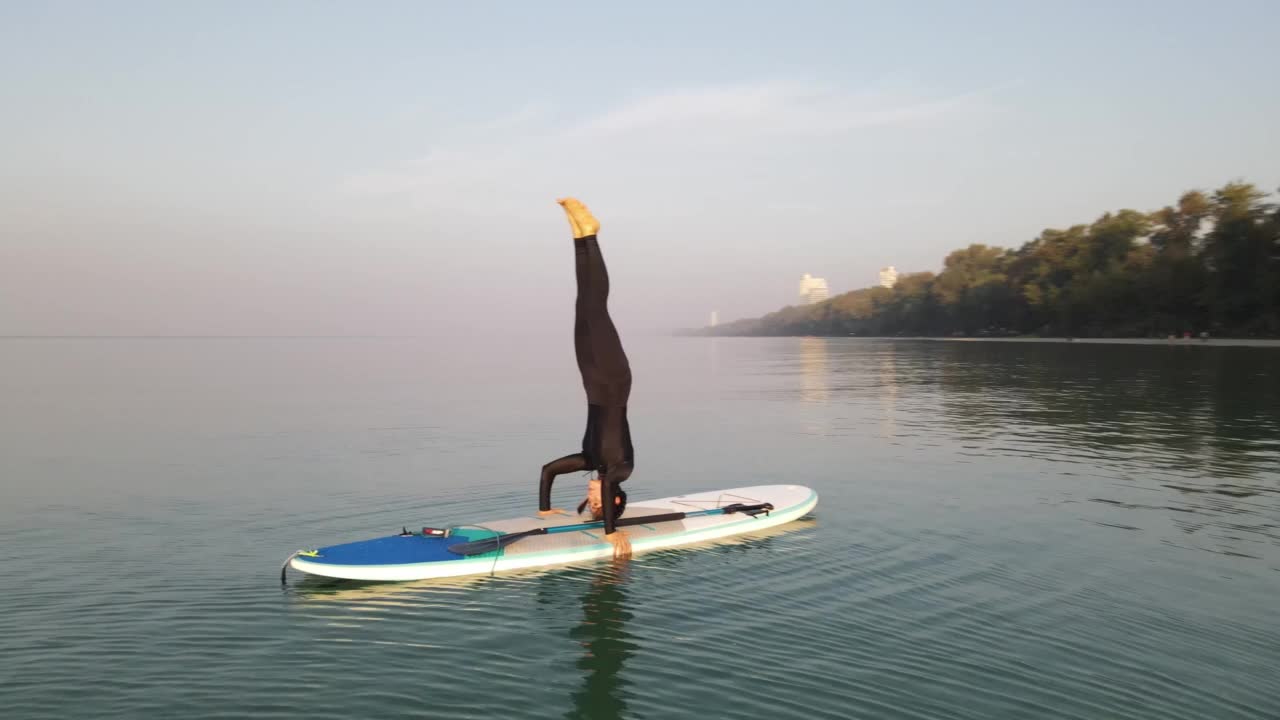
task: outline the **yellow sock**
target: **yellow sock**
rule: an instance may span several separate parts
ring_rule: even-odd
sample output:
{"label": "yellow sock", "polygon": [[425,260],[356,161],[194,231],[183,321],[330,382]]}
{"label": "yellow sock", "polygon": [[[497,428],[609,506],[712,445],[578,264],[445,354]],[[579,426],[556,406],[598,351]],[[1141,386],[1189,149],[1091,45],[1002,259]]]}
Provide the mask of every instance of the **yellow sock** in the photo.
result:
{"label": "yellow sock", "polygon": [[573,198],[562,198],[557,201],[565,211],[575,238],[576,239],[598,234],[600,224],[583,203]]}

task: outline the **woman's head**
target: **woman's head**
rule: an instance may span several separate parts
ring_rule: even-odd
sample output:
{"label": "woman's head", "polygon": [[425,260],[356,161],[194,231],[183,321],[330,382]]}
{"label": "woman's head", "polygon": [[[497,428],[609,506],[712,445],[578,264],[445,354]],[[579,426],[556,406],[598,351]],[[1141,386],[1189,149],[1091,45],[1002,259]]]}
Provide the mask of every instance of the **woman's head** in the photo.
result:
{"label": "woman's head", "polygon": [[[589,510],[593,519],[598,521],[603,519],[603,503],[601,487],[601,479],[593,478],[588,483],[588,491],[586,499],[577,507],[580,514],[585,510]],[[627,497],[626,492],[615,486],[613,490],[613,500],[615,509],[614,518],[621,518],[626,507]]]}

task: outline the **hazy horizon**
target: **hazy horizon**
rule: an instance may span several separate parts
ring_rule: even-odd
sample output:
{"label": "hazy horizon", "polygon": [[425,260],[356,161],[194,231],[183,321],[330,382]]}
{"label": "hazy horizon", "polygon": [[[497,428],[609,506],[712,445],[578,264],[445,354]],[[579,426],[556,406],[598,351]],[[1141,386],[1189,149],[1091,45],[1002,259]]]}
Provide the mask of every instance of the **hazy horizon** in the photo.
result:
{"label": "hazy horizon", "polygon": [[757,8],[720,3],[613,8],[571,3],[492,7],[386,3],[373,10],[355,5],[125,2],[99,5],[54,2],[0,5],[0,81],[7,108],[0,124],[0,335],[191,336],[450,335],[498,329],[563,332],[572,309],[572,253],[556,196],[577,195],[598,213],[613,283],[612,310],[624,334],[704,325],[714,309],[723,323],[792,305],[803,272],[827,278],[833,294],[875,284],[879,267],[937,271],[946,253],[971,242],[1017,247],[1048,227],[1065,227],[1122,207],[1156,210],[1187,190],[1243,179],[1272,192],[1280,183],[1280,92],[1271,76],[1280,54],[1269,35],[1280,20],[1280,4],[1118,3],[1046,8],[1010,3],[900,7],[828,2]]}

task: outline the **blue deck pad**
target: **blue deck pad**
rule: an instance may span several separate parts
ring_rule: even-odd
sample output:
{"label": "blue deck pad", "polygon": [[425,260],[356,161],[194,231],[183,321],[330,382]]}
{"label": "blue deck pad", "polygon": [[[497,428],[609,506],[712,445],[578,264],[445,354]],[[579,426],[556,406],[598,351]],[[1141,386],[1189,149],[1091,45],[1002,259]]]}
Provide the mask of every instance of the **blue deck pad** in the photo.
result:
{"label": "blue deck pad", "polygon": [[[493,533],[485,531],[456,531],[449,537],[410,535],[397,535],[319,548],[316,556],[302,556],[307,561],[313,563],[339,565],[392,565],[461,560],[469,558],[448,551],[448,545],[493,537]],[[494,552],[481,555],[472,555],[470,559],[492,557]]]}

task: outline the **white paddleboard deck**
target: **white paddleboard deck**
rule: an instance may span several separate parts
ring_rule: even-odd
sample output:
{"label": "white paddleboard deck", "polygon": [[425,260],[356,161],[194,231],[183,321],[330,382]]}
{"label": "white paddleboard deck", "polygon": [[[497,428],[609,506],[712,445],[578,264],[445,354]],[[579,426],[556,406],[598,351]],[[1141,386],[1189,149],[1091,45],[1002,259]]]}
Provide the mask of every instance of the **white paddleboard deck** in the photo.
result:
{"label": "white paddleboard deck", "polygon": [[[532,513],[525,516],[460,527],[451,531],[451,537],[397,535],[300,552],[288,560],[288,566],[305,573],[343,579],[378,581],[402,581],[484,574],[612,557],[614,551],[602,528],[532,536],[516,541],[501,550],[475,556],[461,556],[446,550],[449,545],[538,528],[578,524],[591,519],[573,514],[540,517]],[[809,513],[817,505],[818,495],[808,487],[793,485],[763,485],[691,494],[629,503],[624,518],[712,509],[735,504],[771,503],[774,508],[768,515],[716,514],[621,528],[629,536],[634,554],[757,531],[791,522]]]}

